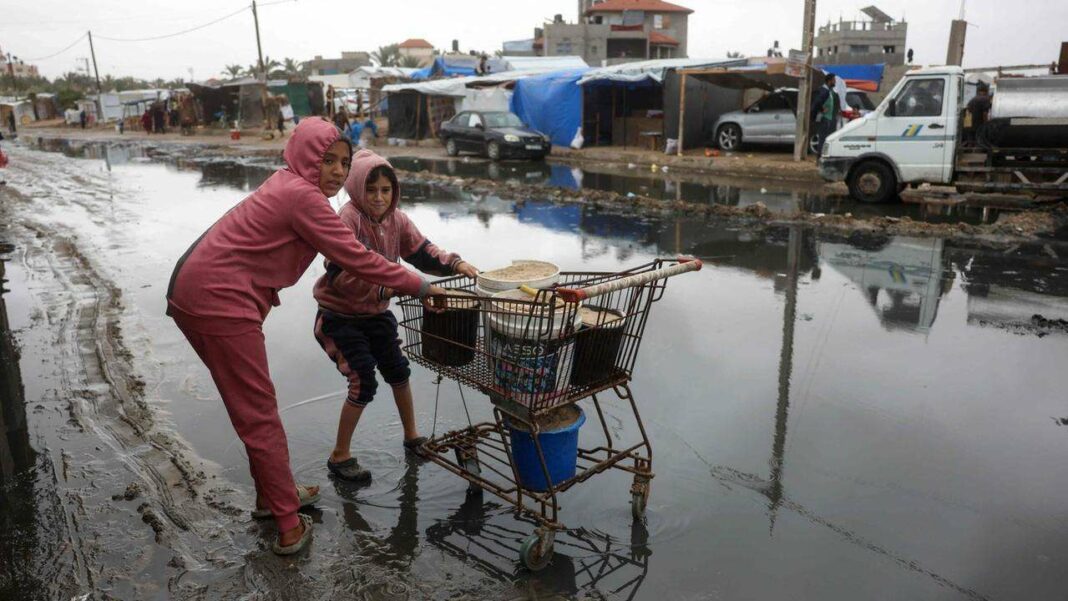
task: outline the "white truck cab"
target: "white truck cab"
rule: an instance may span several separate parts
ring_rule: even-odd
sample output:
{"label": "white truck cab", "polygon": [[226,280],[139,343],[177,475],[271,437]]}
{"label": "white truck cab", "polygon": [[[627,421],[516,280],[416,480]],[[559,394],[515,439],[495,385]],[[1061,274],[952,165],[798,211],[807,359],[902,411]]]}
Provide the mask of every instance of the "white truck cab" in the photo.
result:
{"label": "white truck cab", "polygon": [[846,181],[852,197],[858,201],[876,203],[893,199],[907,184],[927,182],[948,184],[953,180],[964,93],[964,73],[961,67],[939,67],[909,71],[874,111],[859,119],[853,120],[827,138],[819,164],[820,175],[827,181]]}

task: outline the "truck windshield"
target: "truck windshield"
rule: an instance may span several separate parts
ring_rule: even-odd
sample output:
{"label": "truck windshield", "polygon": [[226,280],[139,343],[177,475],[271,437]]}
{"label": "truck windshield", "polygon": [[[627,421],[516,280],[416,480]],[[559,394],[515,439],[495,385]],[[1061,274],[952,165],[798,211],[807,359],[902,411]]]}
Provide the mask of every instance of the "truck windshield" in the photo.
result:
{"label": "truck windshield", "polygon": [[909,81],[898,97],[896,103],[898,116],[905,117],[934,117],[942,115],[945,82],[943,78],[937,79],[917,79]]}

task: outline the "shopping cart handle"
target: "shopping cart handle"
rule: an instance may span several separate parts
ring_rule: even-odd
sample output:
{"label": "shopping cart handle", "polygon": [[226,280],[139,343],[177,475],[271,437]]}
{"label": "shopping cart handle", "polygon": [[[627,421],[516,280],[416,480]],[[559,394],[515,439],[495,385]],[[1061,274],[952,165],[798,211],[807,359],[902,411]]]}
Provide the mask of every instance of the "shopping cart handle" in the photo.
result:
{"label": "shopping cart handle", "polygon": [[611,292],[648,283],[654,281],[693,271],[698,271],[704,266],[700,259],[692,257],[679,257],[676,265],[620,278],[615,280],[579,289],[560,288],[555,291],[565,302],[576,303]]}

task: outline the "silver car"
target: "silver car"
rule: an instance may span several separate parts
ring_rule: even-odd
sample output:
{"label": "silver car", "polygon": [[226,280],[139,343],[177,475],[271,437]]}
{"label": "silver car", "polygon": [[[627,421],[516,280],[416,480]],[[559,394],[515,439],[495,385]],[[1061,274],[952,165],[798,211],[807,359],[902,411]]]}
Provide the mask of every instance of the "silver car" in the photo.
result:
{"label": "silver car", "polygon": [[[738,150],[742,144],[770,144],[785,145],[794,143],[796,124],[795,114],[798,95],[798,90],[790,88],[782,88],[766,96],[743,110],[729,112],[722,115],[717,121],[714,128],[715,142],[719,148],[729,151]],[[848,106],[843,110],[849,115],[860,116],[875,109],[874,105],[863,91],[848,89],[846,97]],[[815,150],[815,135],[810,141],[810,149]]]}

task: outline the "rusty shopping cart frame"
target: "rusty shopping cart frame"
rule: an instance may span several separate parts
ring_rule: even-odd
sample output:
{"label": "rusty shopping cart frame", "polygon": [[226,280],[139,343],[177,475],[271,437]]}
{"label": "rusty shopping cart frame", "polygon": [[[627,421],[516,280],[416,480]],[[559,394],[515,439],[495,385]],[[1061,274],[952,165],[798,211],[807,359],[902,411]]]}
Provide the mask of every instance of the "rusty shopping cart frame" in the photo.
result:
{"label": "rusty shopping cart frame", "polygon": [[[699,260],[656,260],[622,272],[565,272],[551,289],[501,292],[493,297],[478,296],[474,279],[459,276],[436,282],[451,294],[434,299],[437,311],[426,310],[420,300],[409,296],[400,300],[405,352],[413,361],[439,374],[439,381],[449,379],[488,395],[492,404],[494,419],[432,437],[422,448],[428,459],[467,480],[471,486],[492,493],[539,523],[520,549],[520,560],[531,570],[543,569],[551,559],[555,532],[566,528],[559,520],[559,494],[599,473],[615,468],[632,474],[631,505],[634,519],[644,516],[652,473],[652,448],[629,386],[652,305],[663,297],[668,277],[702,268]],[[554,410],[589,399],[603,435],[603,442],[590,448],[578,448],[576,475],[561,481],[553,481],[540,440],[540,421]],[[513,427],[529,433],[547,487],[541,491],[522,485],[508,434]],[[638,438],[621,443],[612,440],[601,397],[609,391],[629,405],[638,430]]]}

